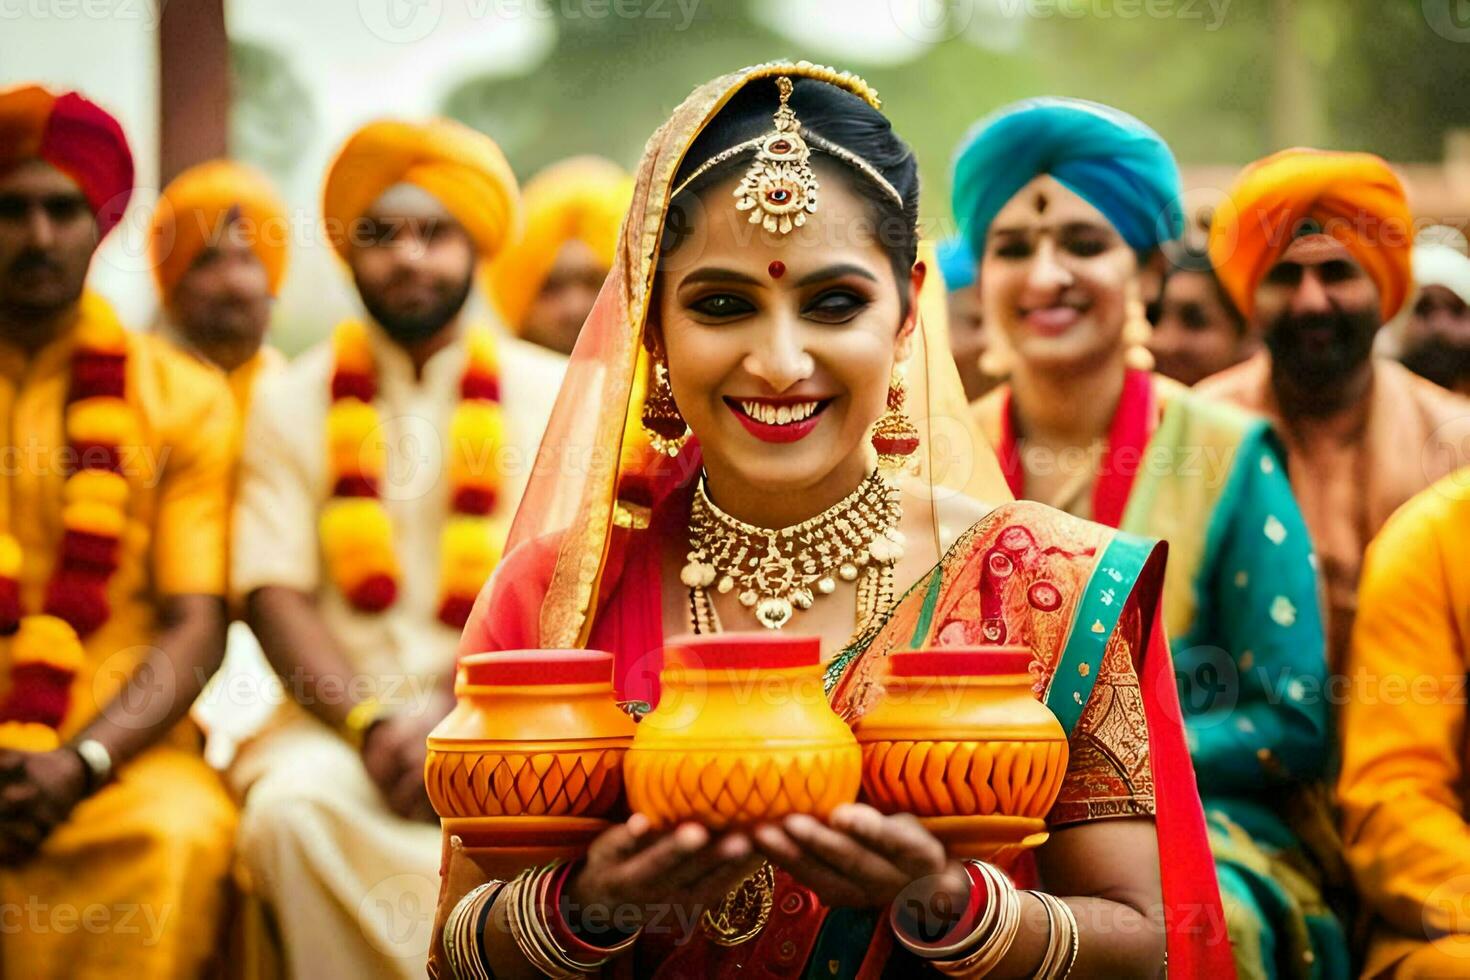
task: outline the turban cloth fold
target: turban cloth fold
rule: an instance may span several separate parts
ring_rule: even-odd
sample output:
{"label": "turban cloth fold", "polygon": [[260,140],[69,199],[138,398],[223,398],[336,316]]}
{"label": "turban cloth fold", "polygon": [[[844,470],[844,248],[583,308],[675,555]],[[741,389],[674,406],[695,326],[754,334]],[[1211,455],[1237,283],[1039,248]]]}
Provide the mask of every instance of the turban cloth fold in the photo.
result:
{"label": "turban cloth fold", "polygon": [[1412,218],[1402,185],[1384,160],[1371,154],[1293,148],[1276,153],[1245,167],[1212,219],[1208,249],[1219,279],[1245,317],[1252,316],[1257,286],[1307,223],[1343,244],[1379,287],[1381,320],[1388,321],[1401,309],[1411,287]]}
{"label": "turban cloth fold", "polygon": [[1183,234],[1180,176],[1172,153],[1158,134],[1133,116],[1108,106],[1071,98],[1043,97],[1016,102],[979,121],[962,143],[955,162],[952,186],[953,211],[961,232],[975,255],[982,255],[988,230],[997,213],[1032,179],[1046,173],[1097,208],[1136,252],[1145,253]]}
{"label": "turban cloth fold", "polygon": [[633,178],[610,160],[588,156],[568,159],[549,166],[526,184],[523,195],[525,222],[521,234],[503,250],[487,270],[488,290],[507,326],[519,333],[525,314],[549,276],[560,250],[569,241],[578,240],[587,245],[604,267],[611,269],[621,224],[632,199]]}
{"label": "turban cloth fold", "polygon": [[501,150],[489,137],[453,121],[438,118],[422,123],[387,120],[374,122],[357,131],[340,150],[328,172],[323,195],[323,214],[329,239],[340,255],[346,257],[354,224],[388,188],[401,183],[413,184],[432,195],[466,230],[483,261],[495,256],[514,230],[518,206],[518,191],[515,177]]}
{"label": "turban cloth fold", "polygon": [[1470,258],[1449,245],[1435,243],[1415,246],[1412,255],[1412,267],[1416,287],[1421,289],[1426,286],[1437,285],[1449,290],[1463,302],[1470,306]]}
{"label": "turban cloth fold", "polygon": [[112,115],[74,91],[58,95],[40,86],[30,85],[0,90],[0,174],[30,159],[40,159],[65,174],[77,184],[96,219],[100,239],[122,219],[134,185],[134,163],[122,127]]}
{"label": "turban cloth fold", "polygon": [[976,282],[975,258],[964,238],[957,235],[939,243],[936,249],[938,265],[947,291],[954,291],[972,286]]}
{"label": "turban cloth fold", "polygon": [[254,169],[232,161],[214,160],[192,167],[177,176],[164,190],[154,214],[150,232],[150,251],[155,278],[166,300],[201,252],[218,241],[232,223],[238,222],[241,235],[265,268],[271,294],[277,295],[287,265],[290,231],[285,207],[268,180]]}

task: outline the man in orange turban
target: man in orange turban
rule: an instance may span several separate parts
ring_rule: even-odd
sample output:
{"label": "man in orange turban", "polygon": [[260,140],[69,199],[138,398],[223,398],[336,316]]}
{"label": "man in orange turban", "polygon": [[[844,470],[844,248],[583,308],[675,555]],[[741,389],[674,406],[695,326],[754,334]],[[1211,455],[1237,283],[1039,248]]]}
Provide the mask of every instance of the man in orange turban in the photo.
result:
{"label": "man in orange turban", "polygon": [[632,177],[611,161],[591,156],[567,159],[545,168],[525,188],[526,219],[523,231],[487,269],[487,286],[504,322],[522,338],[560,353],[569,354],[613,262],[619,230],[632,196]]}
{"label": "man in orange turban", "polygon": [[[0,419],[12,456],[0,479],[0,683],[5,736],[0,746],[0,907],[15,914],[0,946],[0,974],[12,977],[195,977],[204,971],[219,931],[236,817],[229,795],[199,753],[199,734],[186,715],[219,660],[223,649],[226,527],[234,408],[220,376],[153,336],[126,331],[106,301],[84,287],[94,249],[124,211],[133,181],[129,149],[117,120],[82,96],[30,86],[0,91]],[[62,669],[72,673],[70,685],[50,686]]]}
{"label": "man in orange turban", "polygon": [[292,697],[262,735],[243,747],[228,776],[244,802],[239,847],[255,898],[272,910],[290,977],[422,977],[430,923],[436,895],[441,836],[423,784],[427,733],[450,710],[457,641],[474,596],[490,573],[559,388],[564,359],[515,337],[499,336],[464,312],[480,263],[495,259],[514,234],[519,197],[511,169],[491,139],[451,121],[373,123],[350,137],[329,169],[322,198],[326,232],[352,278],[364,315],[335,325],[328,339],[259,382],[246,427],[231,554],[232,589]]}
{"label": "man in orange turban", "polygon": [[286,210],[268,179],[250,167],[227,160],[213,160],[185,170],[166,187],[155,210],[150,233],[150,253],[154,275],[164,307],[164,333],[178,345],[225,371],[243,419],[253,383],[262,370],[279,367],[285,362],[280,352],[264,344],[274,298],[278,295],[286,269],[291,231]]}
{"label": "man in orange turban", "polygon": [[1199,384],[1198,389],[1271,417],[1287,446],[1291,481],[1317,550],[1327,590],[1330,665],[1339,667],[1351,632],[1362,555],[1368,541],[1398,505],[1463,461],[1470,424],[1470,404],[1415,376],[1399,364],[1371,357],[1375,333],[1400,309],[1411,290],[1412,218],[1401,183],[1384,161],[1370,154],[1290,149],[1247,166],[1214,216],[1208,248],[1219,279],[1267,349],[1245,362]]}

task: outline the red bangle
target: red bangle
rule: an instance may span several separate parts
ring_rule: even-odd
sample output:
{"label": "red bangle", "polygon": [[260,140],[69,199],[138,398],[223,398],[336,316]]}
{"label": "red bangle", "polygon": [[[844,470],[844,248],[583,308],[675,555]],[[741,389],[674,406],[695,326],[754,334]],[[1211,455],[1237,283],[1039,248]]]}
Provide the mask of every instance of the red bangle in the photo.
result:
{"label": "red bangle", "polygon": [[[545,913],[555,939],[573,958],[596,962],[608,956],[608,947],[591,944],[576,934],[563,911],[562,901],[566,884],[575,868],[579,867],[581,862],[564,864],[550,880],[547,887]],[[613,929],[613,937],[619,942],[627,938]]]}
{"label": "red bangle", "polygon": [[[915,947],[943,948],[957,943],[975,929],[988,904],[989,893],[988,886],[971,864],[966,861],[963,865],[970,884],[969,894],[964,911],[956,925],[939,938],[931,942],[925,942],[909,934],[906,940],[912,942]],[[900,927],[897,916],[897,905],[890,908],[890,927],[897,931]]]}

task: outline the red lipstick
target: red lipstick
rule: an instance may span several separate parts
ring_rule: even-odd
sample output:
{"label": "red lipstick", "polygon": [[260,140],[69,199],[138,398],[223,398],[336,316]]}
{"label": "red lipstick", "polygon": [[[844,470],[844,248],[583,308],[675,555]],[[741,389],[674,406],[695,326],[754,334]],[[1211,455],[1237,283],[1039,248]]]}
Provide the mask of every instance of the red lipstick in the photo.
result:
{"label": "red lipstick", "polygon": [[[796,398],[750,398],[738,399],[726,397],[724,401],[741,424],[755,437],[769,443],[792,443],[800,440],[813,431],[832,399]],[[815,401],[817,405],[809,416],[799,421],[783,423],[770,423],[756,418],[746,412],[741,403],[748,403],[778,409],[784,406],[805,405]]]}

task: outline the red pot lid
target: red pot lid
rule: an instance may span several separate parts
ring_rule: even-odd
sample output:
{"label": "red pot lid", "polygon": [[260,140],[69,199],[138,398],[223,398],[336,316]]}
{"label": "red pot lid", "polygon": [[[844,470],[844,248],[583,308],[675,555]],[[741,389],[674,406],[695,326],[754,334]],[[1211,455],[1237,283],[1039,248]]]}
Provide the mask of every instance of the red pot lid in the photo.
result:
{"label": "red pot lid", "polygon": [[1034,658],[1030,648],[1023,646],[997,646],[953,647],[893,652],[888,658],[890,675],[897,677],[949,677],[1010,675],[1027,673]]}
{"label": "red pot lid", "polygon": [[676,664],[693,669],[779,669],[814,666],[820,662],[820,639],[816,637],[762,631],[677,636],[666,641],[665,664]]}
{"label": "red pot lid", "polygon": [[474,654],[463,657],[460,662],[468,684],[478,686],[537,686],[567,684],[611,684],[614,658],[609,653],[591,650],[520,650]]}

